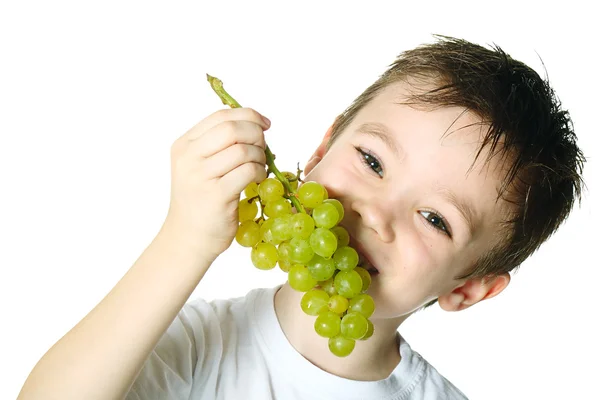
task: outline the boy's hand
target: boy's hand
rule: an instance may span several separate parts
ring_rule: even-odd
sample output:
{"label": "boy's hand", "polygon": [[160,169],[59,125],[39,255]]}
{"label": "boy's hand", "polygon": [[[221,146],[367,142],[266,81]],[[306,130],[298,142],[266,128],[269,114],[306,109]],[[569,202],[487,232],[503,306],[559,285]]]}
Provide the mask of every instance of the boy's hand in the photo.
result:
{"label": "boy's hand", "polygon": [[171,149],[171,195],[169,211],[165,223],[179,235],[197,244],[211,261],[230,246],[236,234],[238,226],[238,205],[240,194],[250,182],[260,182],[266,178],[266,165],[264,131],[270,127],[270,121],[252,109],[246,108],[220,110],[207,117],[174,142]]}

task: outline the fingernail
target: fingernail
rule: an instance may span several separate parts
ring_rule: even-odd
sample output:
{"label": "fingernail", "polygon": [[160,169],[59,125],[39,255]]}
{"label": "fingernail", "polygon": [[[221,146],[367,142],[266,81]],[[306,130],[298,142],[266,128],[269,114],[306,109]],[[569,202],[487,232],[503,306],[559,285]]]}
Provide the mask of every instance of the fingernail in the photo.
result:
{"label": "fingernail", "polygon": [[270,127],[271,123],[271,122],[267,117],[263,116],[262,117],[263,120],[267,126],[268,127]]}

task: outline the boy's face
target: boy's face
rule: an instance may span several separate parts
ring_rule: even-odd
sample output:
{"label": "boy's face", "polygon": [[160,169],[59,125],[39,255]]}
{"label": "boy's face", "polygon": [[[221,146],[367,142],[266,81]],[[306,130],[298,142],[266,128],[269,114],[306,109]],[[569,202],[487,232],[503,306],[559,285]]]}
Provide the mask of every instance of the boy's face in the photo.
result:
{"label": "boy's face", "polygon": [[[500,165],[496,159],[484,165],[487,154],[485,149],[473,166],[473,161],[487,127],[481,123],[481,119],[459,108],[442,108],[434,111],[397,104],[407,100],[405,83],[396,83],[386,88],[357,114],[354,120],[325,153],[326,137],[308,166],[306,180],[320,182],[328,189],[329,194],[342,202],[346,211],[342,225],[350,232],[353,247],[358,246],[380,272],[372,275],[372,284],[369,291],[377,306],[375,317],[390,318],[405,316],[432,300],[446,295],[445,301],[457,302],[457,310],[480,300],[482,296],[470,296],[469,291],[477,290],[479,283],[454,279],[462,274],[499,241],[499,223],[507,210],[502,202],[496,201],[501,175]],[[493,290],[500,291],[508,284],[506,280]]]}

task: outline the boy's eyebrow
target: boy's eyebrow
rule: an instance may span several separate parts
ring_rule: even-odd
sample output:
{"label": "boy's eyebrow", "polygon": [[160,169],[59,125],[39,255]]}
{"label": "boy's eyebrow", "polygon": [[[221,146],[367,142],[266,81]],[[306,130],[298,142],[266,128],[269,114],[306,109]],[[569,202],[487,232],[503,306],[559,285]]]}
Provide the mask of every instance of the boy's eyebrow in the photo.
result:
{"label": "boy's eyebrow", "polygon": [[446,187],[438,186],[436,192],[440,194],[446,200],[450,203],[456,208],[466,224],[468,228],[468,232],[471,237],[475,229],[474,222],[476,214],[472,203],[463,198],[459,198],[456,194],[447,188]]}
{"label": "boy's eyebrow", "polygon": [[372,122],[364,123],[358,127],[357,132],[369,135],[379,139],[384,142],[384,143],[396,156],[400,156],[400,151],[397,143],[393,138],[393,136],[389,130],[386,125],[380,123]]}

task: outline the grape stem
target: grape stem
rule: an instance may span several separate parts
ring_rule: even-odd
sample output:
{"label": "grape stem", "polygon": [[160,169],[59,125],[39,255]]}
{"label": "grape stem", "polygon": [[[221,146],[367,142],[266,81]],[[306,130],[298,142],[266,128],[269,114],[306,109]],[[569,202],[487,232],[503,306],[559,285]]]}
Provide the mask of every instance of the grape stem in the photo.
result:
{"label": "grape stem", "polygon": [[260,198],[259,197],[258,195],[253,197],[252,197],[248,199],[247,198],[247,203],[250,204],[256,200]]}
{"label": "grape stem", "polygon": [[[288,181],[275,165],[274,161],[275,157],[267,144],[265,150],[266,160],[268,168],[284,186],[287,194],[297,212],[307,213],[306,212],[300,203],[294,190]],[[208,74],[207,75],[207,79],[212,88],[224,104],[232,108],[241,108],[242,106],[223,88],[223,84],[221,80]]]}

